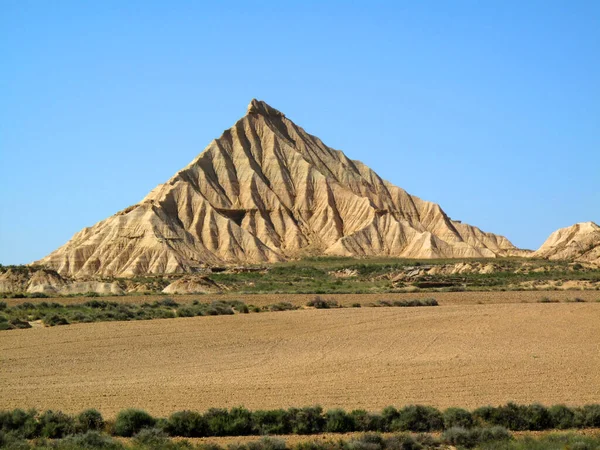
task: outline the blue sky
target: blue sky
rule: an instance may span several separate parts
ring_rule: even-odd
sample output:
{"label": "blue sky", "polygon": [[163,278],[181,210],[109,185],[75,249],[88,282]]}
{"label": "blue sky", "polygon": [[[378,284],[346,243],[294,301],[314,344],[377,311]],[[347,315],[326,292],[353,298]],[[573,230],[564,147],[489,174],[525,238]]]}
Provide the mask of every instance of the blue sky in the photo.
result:
{"label": "blue sky", "polygon": [[156,185],[167,180],[245,113],[248,102],[255,97],[266,101],[327,144],[367,164],[384,178],[424,199],[438,202],[451,217],[508,237],[517,246],[536,249],[554,229],[583,221],[600,222],[600,2],[596,1],[326,1],[268,2],[134,1],[0,1],[0,190],[0,264],[30,263],[65,243],[74,233],[142,199]]}

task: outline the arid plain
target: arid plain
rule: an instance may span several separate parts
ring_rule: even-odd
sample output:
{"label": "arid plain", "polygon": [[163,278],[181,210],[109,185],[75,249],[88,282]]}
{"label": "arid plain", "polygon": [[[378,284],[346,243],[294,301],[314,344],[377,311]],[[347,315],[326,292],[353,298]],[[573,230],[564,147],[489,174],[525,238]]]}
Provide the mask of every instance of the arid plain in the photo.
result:
{"label": "arid plain", "polygon": [[5,331],[0,334],[0,384],[2,388],[0,408],[29,407],[75,412],[93,406],[109,417],[125,407],[140,407],[158,416],[182,409],[205,410],[211,407],[245,406],[252,409],[320,404],[326,408],[336,407],[378,410],[388,405],[427,404],[443,408],[451,406],[474,407],[508,402],[581,405],[600,402],[600,303],[537,303],[445,304],[442,300],[437,308],[349,308],[326,310],[307,309],[294,311],[226,316],[167,319],[147,321],[80,324],[58,327]]}

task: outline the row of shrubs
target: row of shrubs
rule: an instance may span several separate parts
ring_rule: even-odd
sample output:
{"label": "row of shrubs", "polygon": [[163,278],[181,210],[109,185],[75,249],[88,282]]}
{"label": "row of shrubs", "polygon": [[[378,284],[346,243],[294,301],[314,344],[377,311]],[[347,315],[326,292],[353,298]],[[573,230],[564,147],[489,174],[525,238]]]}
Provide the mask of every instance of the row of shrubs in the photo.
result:
{"label": "row of shrubs", "polygon": [[58,440],[51,441],[40,439],[31,442],[0,432],[0,447],[13,450],[38,449],[68,450],[85,449],[123,450],[127,449],[168,450],[192,449],[203,450],[422,450],[439,448],[443,445],[451,445],[463,448],[471,448],[483,444],[507,444],[511,438],[507,430],[499,427],[487,429],[474,429],[470,430],[458,429],[449,430],[439,437],[435,437],[429,434],[412,435],[403,433],[385,437],[376,433],[370,433],[344,440],[318,440],[300,442],[290,446],[282,439],[265,436],[260,439],[244,443],[232,443],[224,447],[211,443],[194,444],[186,440],[173,440],[160,428],[147,428],[140,431],[127,443],[100,432],[92,431],[70,435]]}
{"label": "row of shrubs", "polygon": [[[433,298],[425,298],[423,299],[397,300],[378,300],[377,302],[368,304],[369,307],[411,307],[434,306],[439,306],[439,303]],[[312,307],[319,309],[341,308],[342,306],[335,300],[330,300],[324,299],[317,295],[314,299],[309,301],[306,306]],[[351,307],[361,307],[361,303],[353,303]]]}
{"label": "row of shrubs", "polygon": [[368,433],[348,439],[309,440],[290,445],[282,439],[265,436],[259,439],[245,443],[231,443],[224,447],[214,443],[200,443],[194,444],[184,439],[171,440],[162,430],[155,428],[143,429],[128,441],[118,440],[104,433],[93,431],[72,435],[56,440],[37,439],[29,442],[0,432],[0,447],[9,450],[26,450],[30,449],[47,450],[68,450],[91,449],[116,450],[274,450],[425,450],[447,448],[477,448],[485,450],[563,450],[567,449],[592,450],[600,448],[600,437],[571,433],[552,433],[539,436],[512,437],[506,429],[499,427],[469,429],[453,428],[446,431],[439,437],[424,433],[413,435],[404,433],[385,436],[375,433]]}
{"label": "row of shrubs", "polygon": [[429,406],[411,405],[398,409],[390,406],[378,413],[370,413],[364,410],[347,411],[335,409],[324,412],[320,406],[287,409],[250,411],[240,406],[229,410],[213,408],[203,414],[192,411],[181,411],[173,413],[167,418],[156,418],[144,411],[136,409],[127,409],[120,412],[114,422],[107,424],[97,410],[87,410],[75,416],[53,411],[47,411],[41,414],[33,410],[25,411],[18,409],[0,412],[0,430],[6,433],[12,433],[28,439],[39,437],[58,438],[74,433],[92,430],[103,430],[118,436],[130,437],[145,428],[159,428],[170,436],[192,437],[301,434],[305,435],[322,433],[371,432],[427,432],[447,430],[454,428],[469,429],[498,426],[514,431],[580,428],[600,428],[600,404],[573,408],[557,405],[547,408],[541,405],[518,405],[510,403],[499,407],[488,406],[469,411],[459,408],[451,408],[441,411]]}
{"label": "row of shrubs", "polygon": [[[167,318],[221,315],[231,315],[237,313],[289,311],[300,308],[288,302],[281,302],[260,307],[246,304],[237,300],[224,300],[208,302],[200,302],[196,300],[189,304],[180,304],[168,297],[151,303],[146,302],[140,305],[101,300],[90,300],[83,303],[65,305],[60,303],[43,301],[39,303],[26,302],[10,307],[4,302],[0,301],[0,330],[31,328],[30,321],[41,320],[45,326],[67,325],[73,323],[86,323],[108,321],[121,321],[144,320]],[[398,300],[394,301],[381,300],[368,306],[385,306],[410,307],[419,306],[437,306],[438,302],[434,299],[417,299],[402,301]],[[308,302],[307,306],[319,309],[341,308],[336,300],[327,300],[317,296]],[[358,302],[352,307],[361,307]]]}
{"label": "row of shrubs", "polygon": [[299,308],[289,303],[284,302],[258,307],[236,300],[226,301],[215,301],[208,303],[202,303],[196,300],[190,304],[182,305],[169,298],[139,305],[100,300],[91,300],[84,303],[66,305],[54,302],[42,302],[35,304],[28,301],[9,308],[5,302],[0,302],[0,330],[30,328],[30,321],[40,320],[47,326],[67,325],[71,323],[85,323],[105,321],[124,321],[184,317],[224,315],[230,315],[240,313],[293,310]]}

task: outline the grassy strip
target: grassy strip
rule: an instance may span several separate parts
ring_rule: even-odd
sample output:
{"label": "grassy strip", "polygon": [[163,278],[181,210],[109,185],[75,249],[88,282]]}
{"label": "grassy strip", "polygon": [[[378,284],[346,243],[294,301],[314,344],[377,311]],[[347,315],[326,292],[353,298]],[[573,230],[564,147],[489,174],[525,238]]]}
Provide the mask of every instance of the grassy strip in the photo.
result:
{"label": "grassy strip", "polygon": [[41,449],[65,450],[88,449],[123,450],[300,450],[418,450],[458,448],[490,450],[562,450],[566,449],[591,450],[600,448],[600,436],[587,436],[574,433],[553,433],[540,436],[531,436],[514,438],[506,429],[499,427],[477,428],[468,430],[457,428],[449,430],[440,436],[423,433],[414,435],[403,433],[385,436],[377,433],[368,433],[347,439],[309,440],[290,445],[283,439],[264,436],[258,440],[242,443],[235,443],[224,446],[213,443],[193,443],[188,440],[172,440],[162,430],[155,428],[142,430],[129,441],[118,440],[104,433],[93,431],[71,435],[61,439],[53,440],[40,439],[31,442],[0,432],[0,447],[11,450]]}
{"label": "grassy strip", "polygon": [[[282,302],[261,307],[246,304],[239,300],[226,301],[200,302],[196,300],[189,304],[182,305],[169,298],[139,305],[98,300],[91,300],[81,304],[72,304],[66,305],[53,302],[45,302],[35,303],[27,302],[11,307],[4,302],[0,302],[0,330],[30,328],[32,321],[41,320],[44,325],[48,326],[67,325],[73,323],[88,323],[95,322],[145,320],[168,318],[241,314],[264,312],[273,312],[299,309],[299,307],[287,302]],[[436,299],[417,299],[413,300],[388,302],[383,300],[368,306],[389,306],[402,307],[425,306],[438,306]],[[342,307],[334,300],[325,300],[317,296],[314,300],[308,301],[307,306],[319,309]],[[358,304],[352,306],[362,306]]]}
{"label": "grassy strip", "polygon": [[131,437],[146,429],[157,428],[170,437],[194,437],[311,434],[360,432],[415,432],[419,433],[444,431],[448,433],[464,434],[462,430],[475,430],[482,428],[500,427],[514,431],[537,431],[555,429],[588,428],[600,428],[600,404],[572,408],[558,405],[547,408],[539,404],[519,405],[510,403],[499,407],[486,406],[470,411],[459,408],[450,408],[442,411],[429,406],[411,405],[398,409],[391,406],[384,409],[379,413],[370,413],[364,410],[356,410],[349,412],[339,409],[325,411],[319,406],[273,410],[250,411],[242,407],[233,408],[229,410],[213,408],[203,414],[192,411],[181,411],[173,413],[167,418],[155,418],[143,410],[133,409],[122,410],[113,422],[105,421],[97,410],[87,410],[75,416],[53,411],[38,413],[34,410],[26,411],[19,409],[8,411],[0,411],[0,432],[25,439],[43,438],[58,439],[73,434],[91,431],[103,431],[114,436]]}

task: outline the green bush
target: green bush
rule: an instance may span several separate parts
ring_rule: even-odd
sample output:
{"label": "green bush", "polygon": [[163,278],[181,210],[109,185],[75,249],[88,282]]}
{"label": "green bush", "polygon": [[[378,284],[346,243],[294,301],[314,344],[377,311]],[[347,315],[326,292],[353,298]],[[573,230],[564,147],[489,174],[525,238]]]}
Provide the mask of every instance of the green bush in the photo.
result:
{"label": "green bush", "polygon": [[317,309],[321,309],[338,308],[339,306],[338,302],[334,300],[328,300],[324,299],[319,296],[316,296],[315,298],[307,303],[307,306],[316,308]]}
{"label": "green bush", "polygon": [[390,429],[392,431],[404,431],[425,432],[442,430],[444,425],[443,416],[437,409],[428,406],[414,405],[409,405],[398,411],[399,416],[391,422]]}
{"label": "green bush", "polygon": [[325,424],[324,431],[332,433],[343,433],[350,432],[355,430],[355,426],[352,414],[347,414],[344,410],[340,409],[334,409],[326,412],[325,417]]}
{"label": "green bush", "polygon": [[64,317],[60,315],[56,314],[52,314],[52,315],[44,317],[43,319],[43,323],[48,326],[53,326],[68,325],[69,321]]}
{"label": "green bush", "polygon": [[569,408],[564,405],[555,405],[549,408],[549,412],[554,427],[558,429],[564,429],[573,428],[575,425],[575,413]]}
{"label": "green bush", "polygon": [[156,421],[152,416],[143,410],[133,409],[127,409],[119,412],[116,418],[114,428],[116,436],[130,437],[145,428],[151,428],[155,425]]}
{"label": "green bush", "polygon": [[208,427],[208,434],[212,436],[223,436],[248,435],[252,433],[253,426],[252,421],[252,413],[246,409],[241,408],[233,408],[229,411],[222,409],[213,408],[207,411],[204,416]]}
{"label": "green bush", "polygon": [[259,410],[252,413],[253,433],[264,435],[273,434],[289,434],[291,431],[290,419],[287,411],[281,409],[277,410]]}
{"label": "green bush", "polygon": [[476,428],[466,429],[459,427],[453,427],[443,432],[442,437],[442,442],[449,445],[466,448],[473,448],[483,443],[491,442],[506,441],[510,439],[511,437],[507,430],[501,427],[481,428]]}
{"label": "green bush", "polygon": [[595,428],[600,428],[600,404],[593,404],[587,405],[581,408],[579,408],[579,412],[583,420],[582,427]]}
{"label": "green bush", "polygon": [[322,432],[324,426],[323,409],[319,406],[315,406],[313,407],[307,407],[299,409],[293,408],[288,411],[290,418],[292,433],[297,434],[316,434]]}
{"label": "green bush", "polygon": [[82,434],[69,435],[60,441],[53,443],[52,449],[65,450],[74,450],[78,449],[91,450],[124,450],[125,448],[120,442],[105,434],[95,431],[89,431]]}
{"label": "green bush", "polygon": [[158,450],[167,448],[170,442],[167,435],[163,430],[156,428],[144,428],[134,435],[133,440],[134,444],[143,448],[154,449]]}
{"label": "green bush", "polygon": [[286,450],[286,444],[284,440],[265,436],[259,440],[250,442],[247,445],[248,450]]}
{"label": "green bush", "polygon": [[365,432],[372,431],[383,431],[387,429],[386,420],[379,414],[368,413],[367,411],[363,410],[353,410],[350,414],[354,423],[355,429],[357,431],[361,431]]}
{"label": "green bush", "polygon": [[98,431],[103,429],[105,423],[103,418],[100,412],[95,409],[89,409],[84,411],[77,415],[76,420],[76,428],[78,432],[83,433],[90,431]]}
{"label": "green bush", "polygon": [[38,436],[39,430],[39,424],[36,419],[37,412],[34,410],[25,411],[21,409],[15,409],[11,411],[0,411],[0,428],[3,432],[10,433],[25,439],[31,439]]}
{"label": "green bush", "polygon": [[61,412],[56,412],[49,410],[40,415],[38,420],[40,429],[40,436],[51,439],[58,439],[75,432],[75,422],[73,418]]}
{"label": "green bush", "polygon": [[455,427],[465,428],[469,428],[473,427],[473,418],[470,412],[466,410],[461,408],[456,408],[455,407],[446,409],[443,413],[444,428],[448,429]]}
{"label": "green bush", "polygon": [[195,437],[200,437],[207,436],[208,430],[207,422],[203,416],[196,412],[186,410],[173,413],[167,420],[165,431],[172,436]]}

